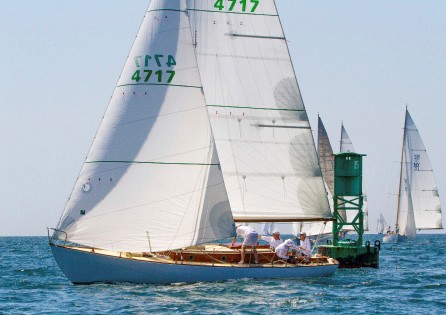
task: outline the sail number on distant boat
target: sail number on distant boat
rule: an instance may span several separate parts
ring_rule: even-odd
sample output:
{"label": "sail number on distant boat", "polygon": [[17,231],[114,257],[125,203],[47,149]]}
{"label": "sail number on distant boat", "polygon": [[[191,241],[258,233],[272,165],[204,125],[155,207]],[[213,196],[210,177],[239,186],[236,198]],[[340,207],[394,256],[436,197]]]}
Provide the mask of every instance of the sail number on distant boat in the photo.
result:
{"label": "sail number on distant boat", "polygon": [[250,12],[254,13],[256,9],[259,4],[260,0],[239,0],[241,1],[235,0],[228,0],[230,3],[229,7],[225,8],[223,1],[224,0],[217,0],[214,5],[214,7],[221,11],[225,9],[228,9],[228,11],[233,11],[239,7],[235,7],[238,3],[241,7],[242,12],[246,12],[249,8],[248,4],[250,4],[251,5]]}
{"label": "sail number on distant boat", "polygon": [[[161,70],[154,71],[153,69],[146,69],[142,70],[138,69],[134,73],[131,79],[134,81],[139,82],[143,79],[143,82],[152,82],[156,79],[158,83],[161,83],[167,79],[167,83],[171,83],[175,75],[175,71],[171,70],[166,70],[165,73]],[[165,62],[166,67],[171,67],[176,65],[176,61],[172,55],[167,55],[167,61],[165,55],[155,54],[153,57],[149,55],[143,56],[136,56],[134,59],[136,67],[140,67],[143,62],[145,68],[151,67],[150,68],[156,67],[161,68]],[[154,72],[155,76],[151,76]]]}

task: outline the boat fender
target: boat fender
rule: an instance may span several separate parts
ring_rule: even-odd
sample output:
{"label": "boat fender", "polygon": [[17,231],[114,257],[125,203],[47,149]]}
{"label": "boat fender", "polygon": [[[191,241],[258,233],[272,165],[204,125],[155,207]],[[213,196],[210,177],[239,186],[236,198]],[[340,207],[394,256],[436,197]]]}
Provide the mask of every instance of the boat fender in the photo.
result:
{"label": "boat fender", "polygon": [[366,240],[365,245],[367,249],[367,253],[371,252],[370,251],[370,243],[371,242],[367,241]]}
{"label": "boat fender", "polygon": [[380,250],[380,241],[379,240],[375,240],[374,245],[377,249],[378,247],[379,252]]}

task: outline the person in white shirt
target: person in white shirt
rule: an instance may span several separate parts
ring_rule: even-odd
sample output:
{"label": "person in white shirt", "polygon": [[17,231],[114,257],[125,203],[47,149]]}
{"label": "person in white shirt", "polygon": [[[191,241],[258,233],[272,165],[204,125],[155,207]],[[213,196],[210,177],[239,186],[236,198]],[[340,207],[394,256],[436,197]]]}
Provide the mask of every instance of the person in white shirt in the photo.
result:
{"label": "person in white shirt", "polygon": [[240,264],[244,264],[245,259],[246,247],[251,245],[254,256],[255,262],[257,265],[258,263],[258,254],[256,249],[258,238],[258,234],[252,227],[248,226],[244,226],[238,225],[236,228],[236,235],[233,239],[231,246],[233,246],[237,238],[237,236],[241,236],[244,240],[241,247],[241,259],[239,263]]}
{"label": "person in white shirt", "polygon": [[311,256],[312,249],[311,248],[311,244],[309,238],[306,237],[306,233],[305,232],[301,232],[303,233],[300,233],[300,245],[298,250],[305,256]]}
{"label": "person in white shirt", "polygon": [[287,260],[291,259],[291,256],[287,254],[289,254],[291,249],[299,250],[299,246],[295,245],[292,239],[288,239],[286,240],[275,248],[276,255],[280,258],[283,259],[287,259]]}
{"label": "person in white shirt", "polygon": [[282,243],[283,243],[283,241],[280,237],[280,232],[278,231],[274,231],[272,234],[272,236],[266,236],[260,235],[259,237],[263,240],[268,242],[272,250],[275,250],[276,247]]}

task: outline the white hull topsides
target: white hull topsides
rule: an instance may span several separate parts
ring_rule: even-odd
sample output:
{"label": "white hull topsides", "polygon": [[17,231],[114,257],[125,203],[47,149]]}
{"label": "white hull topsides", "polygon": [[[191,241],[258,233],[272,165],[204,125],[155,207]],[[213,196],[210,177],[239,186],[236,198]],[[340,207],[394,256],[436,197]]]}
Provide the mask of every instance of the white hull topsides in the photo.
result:
{"label": "white hull topsides", "polygon": [[392,243],[405,242],[407,241],[407,237],[397,234],[388,234],[383,236],[383,243]]}
{"label": "white hull topsides", "polygon": [[195,264],[169,261],[143,257],[122,257],[116,252],[105,251],[55,245],[51,244],[53,254],[59,266],[68,279],[75,284],[85,284],[98,282],[113,283],[119,283],[123,282],[159,284],[205,282],[223,281],[227,280],[247,278],[259,279],[324,277],[331,276],[339,266],[336,261],[324,264],[292,265],[288,264],[276,265],[267,264],[263,265],[211,264]]}

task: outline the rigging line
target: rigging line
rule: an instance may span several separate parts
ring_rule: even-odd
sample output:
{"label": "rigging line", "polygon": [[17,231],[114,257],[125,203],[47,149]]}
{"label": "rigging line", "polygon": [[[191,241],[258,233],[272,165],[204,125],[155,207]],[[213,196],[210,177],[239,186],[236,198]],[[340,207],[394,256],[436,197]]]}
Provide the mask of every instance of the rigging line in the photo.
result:
{"label": "rigging line", "polygon": [[182,162],[184,163],[178,162],[159,162],[139,161],[129,161],[109,160],[97,160],[95,161],[86,161],[85,163],[91,164],[100,163],[116,163],[137,164],[149,164],[170,165],[181,165],[202,166],[218,166],[221,164],[217,163],[212,163],[208,164],[204,163],[194,163]]}

